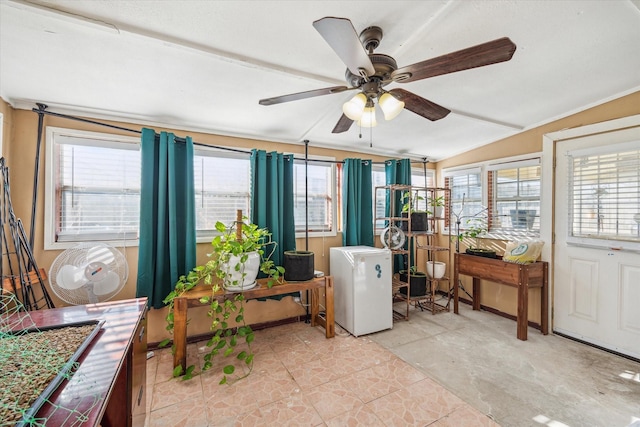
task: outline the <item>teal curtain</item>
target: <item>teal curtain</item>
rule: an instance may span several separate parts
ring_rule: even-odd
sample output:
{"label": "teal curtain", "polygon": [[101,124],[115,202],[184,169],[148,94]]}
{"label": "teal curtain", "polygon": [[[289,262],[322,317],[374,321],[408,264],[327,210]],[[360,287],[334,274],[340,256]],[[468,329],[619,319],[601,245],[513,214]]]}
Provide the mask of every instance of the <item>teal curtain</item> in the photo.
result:
{"label": "teal curtain", "polygon": [[[386,185],[396,184],[405,185],[411,185],[411,164],[409,159],[393,159],[385,161],[385,179]],[[386,197],[385,215],[400,217],[403,203],[402,198],[402,192],[395,191],[395,212],[389,213],[391,192],[387,192]],[[406,258],[404,255],[394,255],[394,272],[396,273],[405,268]],[[411,242],[408,241],[405,245],[405,250]]]}
{"label": "teal curtain", "polygon": [[267,227],[278,244],[272,258],[275,264],[282,266],[284,262],[284,251],[296,250],[294,212],[293,175],[293,166],[294,160],[293,155],[286,155],[279,153],[253,149],[250,156],[251,178],[251,222],[262,228]]}
{"label": "teal curtain", "polygon": [[196,257],[195,203],[193,169],[193,143],[191,137],[186,137],[184,142],[178,141],[172,133],[161,132],[157,135],[153,129],[142,129],[141,152],[140,228],[138,270],[136,297],[149,297],[149,306],[156,308],[164,307],[163,300],[174,288],[179,276],[186,274],[195,266]]}
{"label": "teal curtain", "polygon": [[[385,181],[386,185],[396,184],[405,185],[411,185],[411,164],[409,159],[403,159],[397,160],[394,159],[385,161]],[[386,193],[386,198],[385,215],[393,216],[400,216],[403,203],[401,192],[395,192],[396,198],[395,203],[396,211],[391,215],[389,211],[390,203],[390,194]]]}
{"label": "teal curtain", "polygon": [[343,173],[343,207],[342,211],[343,225],[343,246],[354,246],[359,245],[374,246],[372,200],[372,165],[370,160],[352,159],[345,159]]}

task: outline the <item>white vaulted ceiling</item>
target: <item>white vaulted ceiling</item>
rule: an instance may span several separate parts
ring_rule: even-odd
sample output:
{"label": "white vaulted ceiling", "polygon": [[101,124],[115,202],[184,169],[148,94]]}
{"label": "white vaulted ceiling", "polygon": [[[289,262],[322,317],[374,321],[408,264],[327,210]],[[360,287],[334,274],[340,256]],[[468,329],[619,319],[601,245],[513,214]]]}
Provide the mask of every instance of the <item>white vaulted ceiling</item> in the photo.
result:
{"label": "white vaulted ceiling", "polygon": [[[640,89],[640,9],[636,0],[584,1],[206,1],[49,0],[32,2],[0,0],[0,96],[16,108],[32,109],[37,101],[47,104],[52,111],[220,134],[299,144],[307,138],[311,145],[376,153],[442,159]],[[349,18],[357,32],[375,24],[383,29],[384,37],[376,52],[393,56],[400,67],[506,36],[518,46],[511,61],[402,84],[392,83],[386,88],[401,87],[453,111],[446,118],[433,122],[406,110],[393,120],[386,123],[379,111],[377,128],[362,130],[362,139],[357,124],[341,135],[331,132],[342,113],[340,106],[357,92],[350,91],[268,106],[258,105],[258,99],[345,84],[345,66],[311,23],[325,16]]]}

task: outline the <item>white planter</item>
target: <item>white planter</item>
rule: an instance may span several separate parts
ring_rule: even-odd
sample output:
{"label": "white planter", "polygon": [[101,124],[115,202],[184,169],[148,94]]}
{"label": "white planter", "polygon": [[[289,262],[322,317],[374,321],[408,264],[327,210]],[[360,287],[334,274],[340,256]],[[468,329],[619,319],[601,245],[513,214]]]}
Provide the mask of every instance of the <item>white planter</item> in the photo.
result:
{"label": "white planter", "polygon": [[236,267],[240,262],[240,256],[232,256],[229,261],[228,265],[224,266],[222,269],[226,274],[223,286],[226,290],[234,292],[240,292],[254,288],[257,284],[256,280],[260,267],[260,255],[256,252],[248,253],[248,259],[236,272]]}
{"label": "white planter", "polygon": [[436,206],[431,208],[434,214],[434,217],[439,218],[444,218],[444,206]]}
{"label": "white planter", "polygon": [[432,261],[427,261],[426,265],[426,269],[427,275],[431,278],[435,279],[439,279],[443,277],[446,271],[446,265],[444,262]]}

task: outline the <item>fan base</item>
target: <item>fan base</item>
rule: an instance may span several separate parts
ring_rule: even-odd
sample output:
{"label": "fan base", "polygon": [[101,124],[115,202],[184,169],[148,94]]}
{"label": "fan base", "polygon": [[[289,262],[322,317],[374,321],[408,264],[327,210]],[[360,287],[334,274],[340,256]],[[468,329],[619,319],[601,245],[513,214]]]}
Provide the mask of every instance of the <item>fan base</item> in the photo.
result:
{"label": "fan base", "polygon": [[360,33],[359,37],[365,49],[370,53],[378,47],[383,37],[383,32],[381,28],[377,26],[371,26],[366,28]]}

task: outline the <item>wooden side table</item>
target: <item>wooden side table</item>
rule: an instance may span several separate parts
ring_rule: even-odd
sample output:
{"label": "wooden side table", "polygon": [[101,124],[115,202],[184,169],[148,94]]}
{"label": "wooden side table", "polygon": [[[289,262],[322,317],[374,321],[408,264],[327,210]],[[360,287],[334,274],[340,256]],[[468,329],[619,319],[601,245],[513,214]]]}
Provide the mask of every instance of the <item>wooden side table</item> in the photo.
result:
{"label": "wooden side table", "polygon": [[[334,299],[333,276],[324,276],[303,282],[285,282],[281,284],[277,284],[270,288],[266,286],[268,279],[258,279],[259,287],[243,292],[246,300],[254,299],[300,291],[311,290],[311,326],[321,325],[325,328],[326,338],[335,337]],[[174,357],[174,367],[181,365],[186,371],[187,323],[187,316],[188,308],[206,305],[201,303],[200,299],[205,296],[211,296],[211,286],[198,286],[186,293],[181,297],[176,298],[174,304],[174,335],[173,340],[175,348]],[[319,289],[325,289],[325,297],[326,309],[324,318],[320,316],[319,303],[320,298]],[[227,298],[232,298],[236,294],[230,292],[215,294],[220,302]]]}
{"label": "wooden side table", "polygon": [[482,279],[517,288],[517,338],[521,340],[527,340],[528,316],[528,289],[537,287],[541,287],[541,331],[543,335],[548,335],[548,263],[544,261],[527,264],[520,264],[505,262],[500,258],[494,259],[460,253],[454,253],[454,313],[458,315],[459,279],[460,274],[472,276],[473,280],[473,310],[480,310],[480,280]]}

